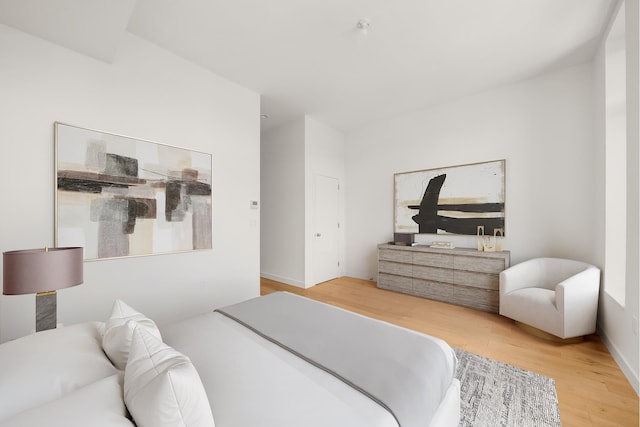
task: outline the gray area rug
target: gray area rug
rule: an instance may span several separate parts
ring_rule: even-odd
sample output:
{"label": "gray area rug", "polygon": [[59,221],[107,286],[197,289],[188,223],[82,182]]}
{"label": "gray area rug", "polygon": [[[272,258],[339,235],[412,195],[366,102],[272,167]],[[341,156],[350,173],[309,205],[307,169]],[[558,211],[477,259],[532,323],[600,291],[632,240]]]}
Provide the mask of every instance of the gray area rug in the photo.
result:
{"label": "gray area rug", "polygon": [[456,377],[461,381],[461,416],[460,427],[510,426],[517,427],[557,427],[561,425],[554,379],[455,348],[459,362]]}

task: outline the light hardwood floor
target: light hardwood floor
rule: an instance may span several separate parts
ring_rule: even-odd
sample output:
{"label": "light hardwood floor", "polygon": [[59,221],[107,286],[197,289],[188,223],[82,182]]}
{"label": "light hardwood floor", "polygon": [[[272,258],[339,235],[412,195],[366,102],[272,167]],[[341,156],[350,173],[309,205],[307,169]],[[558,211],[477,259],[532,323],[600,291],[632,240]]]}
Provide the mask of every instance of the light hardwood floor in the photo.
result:
{"label": "light hardwood floor", "polygon": [[526,333],[514,325],[513,321],[498,315],[379,289],[370,281],[344,277],[320,284],[308,289],[302,289],[266,279],[261,279],[261,293],[266,294],[276,291],[285,290],[444,339],[452,346],[456,347],[553,378],[556,383],[562,427],[582,426],[638,426],[639,401],[638,396],[598,336],[590,335],[580,344],[558,344],[537,338]]}

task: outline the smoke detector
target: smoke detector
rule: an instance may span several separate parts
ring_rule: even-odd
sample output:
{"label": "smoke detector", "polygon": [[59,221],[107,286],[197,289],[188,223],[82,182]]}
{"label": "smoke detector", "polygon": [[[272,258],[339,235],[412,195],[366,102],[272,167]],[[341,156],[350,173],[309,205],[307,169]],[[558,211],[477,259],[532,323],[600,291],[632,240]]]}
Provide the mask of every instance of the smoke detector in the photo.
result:
{"label": "smoke detector", "polygon": [[370,27],[371,23],[370,19],[366,18],[362,18],[357,22],[356,27],[363,35],[366,35]]}

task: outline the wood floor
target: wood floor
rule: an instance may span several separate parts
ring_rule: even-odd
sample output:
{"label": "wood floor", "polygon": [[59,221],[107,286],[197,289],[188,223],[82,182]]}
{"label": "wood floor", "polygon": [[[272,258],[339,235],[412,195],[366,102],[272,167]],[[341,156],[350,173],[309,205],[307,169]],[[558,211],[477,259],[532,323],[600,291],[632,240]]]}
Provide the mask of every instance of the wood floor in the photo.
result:
{"label": "wood floor", "polygon": [[553,378],[556,383],[561,419],[563,427],[580,426],[638,426],[638,396],[598,336],[590,335],[580,344],[559,344],[539,339],[526,333],[514,325],[513,321],[498,315],[378,289],[374,282],[344,277],[311,287],[306,290],[266,279],[261,279],[261,293],[266,294],[276,291],[284,290],[304,296],[444,339],[453,346]]}

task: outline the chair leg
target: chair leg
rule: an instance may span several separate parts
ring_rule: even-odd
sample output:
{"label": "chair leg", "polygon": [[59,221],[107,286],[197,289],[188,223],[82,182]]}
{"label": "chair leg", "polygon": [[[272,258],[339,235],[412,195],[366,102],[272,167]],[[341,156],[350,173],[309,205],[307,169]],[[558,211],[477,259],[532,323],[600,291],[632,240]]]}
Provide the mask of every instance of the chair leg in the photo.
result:
{"label": "chair leg", "polygon": [[515,320],[516,327],[517,326],[528,333],[539,338],[558,343],[567,344],[574,344],[582,342],[585,337],[581,336],[563,339],[547,332],[526,324]]}

